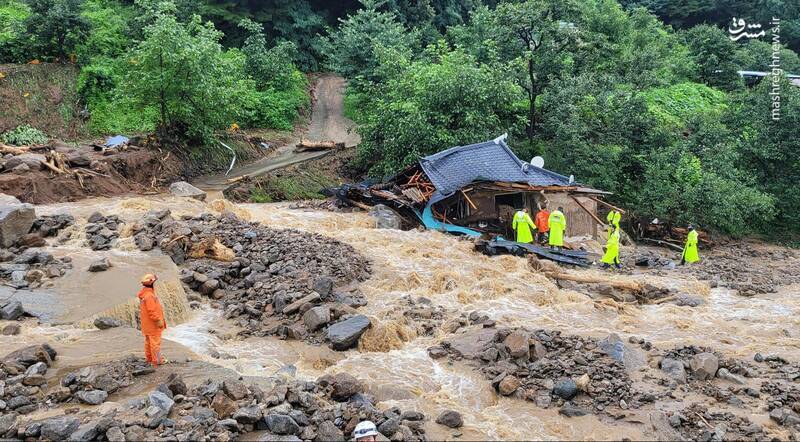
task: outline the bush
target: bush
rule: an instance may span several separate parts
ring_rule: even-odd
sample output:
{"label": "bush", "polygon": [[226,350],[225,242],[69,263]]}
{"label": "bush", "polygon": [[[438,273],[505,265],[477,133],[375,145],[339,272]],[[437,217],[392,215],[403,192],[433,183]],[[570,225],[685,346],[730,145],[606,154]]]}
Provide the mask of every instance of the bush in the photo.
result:
{"label": "bush", "polygon": [[44,144],[50,139],[45,133],[28,125],[21,125],[0,135],[0,142],[7,144],[18,146],[38,144]]}
{"label": "bush", "polygon": [[307,80],[301,72],[296,70],[291,74],[290,87],[286,90],[280,90],[272,89],[264,91],[249,90],[242,98],[243,104],[238,113],[237,122],[244,127],[264,127],[282,130],[292,130],[294,123],[298,118],[300,109],[307,108],[309,104],[309,98],[307,92]]}
{"label": "bush", "polygon": [[13,0],[0,3],[0,63],[9,62],[26,62],[26,51],[28,43],[26,37],[25,26],[25,22],[30,14],[30,9],[25,3]]}

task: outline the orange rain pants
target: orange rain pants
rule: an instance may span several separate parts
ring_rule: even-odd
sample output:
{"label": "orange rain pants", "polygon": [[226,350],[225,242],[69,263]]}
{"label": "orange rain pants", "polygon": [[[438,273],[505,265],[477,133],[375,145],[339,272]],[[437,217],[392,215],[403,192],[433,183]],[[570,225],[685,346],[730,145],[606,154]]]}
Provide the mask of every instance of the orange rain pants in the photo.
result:
{"label": "orange rain pants", "polygon": [[161,335],[160,333],[156,335],[144,335],[145,341],[144,350],[145,358],[149,363],[155,367],[157,367],[162,361],[160,349],[161,347]]}

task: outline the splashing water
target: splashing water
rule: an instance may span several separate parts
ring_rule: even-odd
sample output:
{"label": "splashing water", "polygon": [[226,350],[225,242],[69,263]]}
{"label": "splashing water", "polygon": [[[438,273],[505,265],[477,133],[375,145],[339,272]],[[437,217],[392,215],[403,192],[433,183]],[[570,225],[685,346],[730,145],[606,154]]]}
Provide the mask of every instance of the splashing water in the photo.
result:
{"label": "splashing water", "polygon": [[[795,360],[800,358],[800,340],[796,339],[800,322],[800,302],[795,295],[798,287],[786,287],[777,293],[756,298],[742,298],[725,289],[710,290],[677,273],[673,279],[642,274],[634,278],[647,278],[701,296],[706,303],[696,308],[667,304],[638,306],[606,300],[599,303],[580,293],[560,289],[542,274],[531,270],[524,259],[508,256],[487,257],[475,252],[470,241],[430,231],[375,230],[373,220],[364,213],[339,213],[289,209],[286,204],[247,204],[232,207],[247,212],[253,220],[275,228],[294,228],[328,235],[351,245],[372,261],[373,275],[359,286],[369,302],[361,310],[372,318],[377,327],[366,335],[360,350],[337,352],[299,342],[266,338],[230,339],[224,330],[230,326],[216,309],[205,308],[184,323],[168,329],[164,337],[185,345],[206,358],[214,350],[223,357],[213,361],[245,375],[272,375],[289,364],[297,368],[297,377],[314,378],[322,374],[346,371],[368,382],[370,393],[387,405],[396,404],[420,410],[433,417],[446,407],[464,414],[463,438],[524,439],[643,439],[635,426],[604,423],[594,416],[565,419],[554,410],[538,409],[533,403],[496,396],[488,382],[470,368],[429,358],[425,350],[446,335],[440,330],[434,337],[417,336],[398,314],[404,307],[400,300],[401,296],[424,297],[446,309],[449,319],[473,310],[490,316],[503,326],[557,329],[565,333],[603,337],[606,333],[634,334],[663,347],[693,344],[710,346],[730,356],[751,357],[754,352],[777,353]],[[154,197],[102,201],[123,218],[134,219],[150,209],[170,207],[175,215],[216,211],[203,203],[160,196]],[[84,201],[69,209],[87,215],[98,208],[98,202]],[[438,427],[429,433],[432,438],[451,438]],[[231,210],[230,206],[218,203],[217,208]]]}

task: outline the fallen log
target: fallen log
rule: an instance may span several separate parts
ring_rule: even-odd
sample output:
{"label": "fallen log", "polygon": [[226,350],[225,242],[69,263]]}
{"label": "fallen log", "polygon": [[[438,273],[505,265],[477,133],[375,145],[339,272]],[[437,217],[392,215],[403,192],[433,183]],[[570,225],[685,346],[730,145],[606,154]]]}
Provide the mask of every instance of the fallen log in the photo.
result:
{"label": "fallen log", "polygon": [[666,241],[649,238],[642,238],[643,241],[650,242],[671,248],[674,250],[682,252],[684,248],[680,246]]}
{"label": "fallen log", "polygon": [[295,151],[299,152],[308,151],[313,151],[330,150],[344,148],[346,144],[342,142],[326,141],[314,141],[305,139],[301,139],[296,145]]}
{"label": "fallen log", "polygon": [[19,147],[6,145],[4,144],[0,144],[0,153],[5,154],[20,155],[29,152],[29,147]]}
{"label": "fallen log", "polygon": [[637,293],[641,293],[643,289],[641,285],[635,281],[617,280],[607,279],[599,277],[587,275],[578,275],[566,273],[545,272],[545,275],[550,278],[560,280],[565,280],[583,283],[595,283],[608,285],[614,288],[631,291]]}

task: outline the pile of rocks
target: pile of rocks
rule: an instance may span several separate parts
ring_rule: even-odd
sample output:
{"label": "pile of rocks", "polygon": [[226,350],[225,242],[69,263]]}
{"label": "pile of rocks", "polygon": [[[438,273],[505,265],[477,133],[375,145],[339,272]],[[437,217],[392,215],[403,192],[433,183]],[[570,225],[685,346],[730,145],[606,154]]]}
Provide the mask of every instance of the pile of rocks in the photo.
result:
{"label": "pile of rocks", "polygon": [[[25,414],[35,411],[41,402],[48,400],[45,390],[47,382],[45,375],[55,359],[57,355],[56,351],[47,344],[24,347],[5,356],[0,360],[0,414]],[[5,433],[0,425],[0,438]]]}
{"label": "pile of rocks", "polygon": [[151,373],[155,371],[144,359],[133,356],[129,356],[120,360],[85,367],[77,371],[68,373],[61,380],[60,386],[54,390],[63,400],[91,405],[98,405],[106,401],[108,395],[132,384],[134,377]]}
{"label": "pile of rocks", "polygon": [[456,359],[465,359],[485,376],[499,393],[506,396],[516,396],[533,401],[540,407],[547,408],[554,404],[562,407],[560,412],[567,416],[577,416],[594,411],[601,412],[611,407],[627,408],[631,406],[638,406],[632,391],[632,382],[625,368],[623,355],[625,347],[616,336],[601,341],[577,336],[563,336],[559,331],[537,330],[532,332],[524,328],[506,329],[494,329],[492,323],[484,324],[484,328],[468,330],[464,333],[455,335],[428,350],[430,356],[436,358],[448,355]]}
{"label": "pile of rocks", "polygon": [[706,406],[695,403],[683,410],[672,412],[668,419],[669,425],[679,432],[682,438],[686,440],[709,441],[738,440],[771,440],[760,425],[752,422],[749,418],[724,411],[710,411]]}
{"label": "pile of rocks", "polygon": [[119,237],[119,229],[122,223],[121,219],[115,215],[110,215],[106,216],[96,211],[87,219],[87,223],[84,229],[86,236],[86,245],[93,250],[107,250],[111,248]]}
{"label": "pile of rocks", "polygon": [[[46,280],[63,276],[72,266],[70,257],[54,258],[50,253],[37,249],[24,249],[13,248],[6,250],[0,249],[0,280],[6,280],[5,284],[17,289],[34,288],[41,286]],[[6,319],[17,319],[15,318],[2,318]]]}
{"label": "pile of rocks", "polygon": [[[22,438],[60,440],[82,440],[105,439],[112,441],[137,440],[235,440],[248,433],[257,440],[314,441],[343,441],[349,439],[355,426],[362,420],[373,420],[382,436],[398,441],[415,441],[426,440],[423,428],[425,416],[417,411],[403,411],[395,407],[381,411],[374,406],[371,398],[363,394],[363,385],[349,374],[325,375],[315,382],[276,380],[264,389],[256,385],[247,385],[237,378],[218,381],[209,380],[190,389],[180,377],[172,375],[145,399],[130,400],[125,409],[104,414],[90,413],[80,416],[63,416],[25,424],[13,422],[5,428],[5,434]],[[461,416],[452,416],[446,422],[452,422]]]}
{"label": "pile of rocks", "polygon": [[770,418],[781,425],[800,429],[800,389],[785,382],[777,381],[767,381],[761,384],[760,390],[768,395],[767,402],[767,406],[770,411]]}
{"label": "pile of rocks", "polygon": [[72,215],[66,214],[57,214],[55,215],[51,215],[39,216],[34,222],[31,231],[37,233],[43,237],[56,237],[60,231],[67,227],[74,225],[75,219]]}
{"label": "pile of rocks", "polygon": [[711,349],[706,347],[690,345],[676,348],[666,351],[659,363],[662,371],[666,373],[669,378],[678,384],[684,384],[699,381],[713,380],[715,377],[727,380],[739,385],[745,384],[745,377],[753,378],[759,375],[759,371],[749,363],[731,358],[725,358]]}
{"label": "pile of rocks", "polygon": [[216,305],[225,310],[225,317],[231,319],[244,330],[240,334],[259,336],[273,335],[319,343],[327,339],[335,350],[343,350],[356,345],[359,337],[370,325],[370,321],[354,309],[366,304],[366,299],[353,285],[369,276],[369,262],[350,246],[324,236],[293,230],[270,229],[259,224],[244,221],[225,211],[219,218],[209,214],[175,221],[168,211],[150,213],[134,226],[136,244],[144,250],[157,245],[182,267],[181,280],[188,288],[217,301]]}

